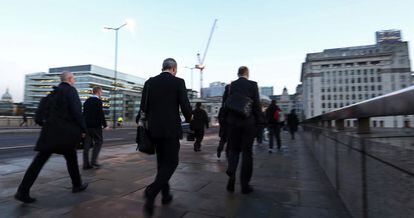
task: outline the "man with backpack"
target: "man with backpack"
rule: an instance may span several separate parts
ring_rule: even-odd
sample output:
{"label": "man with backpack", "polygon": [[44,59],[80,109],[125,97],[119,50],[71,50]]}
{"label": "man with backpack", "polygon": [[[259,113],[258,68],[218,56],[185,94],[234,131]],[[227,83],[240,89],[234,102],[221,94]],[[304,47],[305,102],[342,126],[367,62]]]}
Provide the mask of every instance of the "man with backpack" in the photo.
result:
{"label": "man with backpack", "polygon": [[72,193],[80,192],[86,189],[88,184],[82,183],[81,177],[79,171],[76,148],[80,143],[81,137],[84,137],[86,133],[86,127],[85,122],[82,116],[81,103],[77,91],[73,86],[76,82],[73,74],[69,72],[65,72],[60,75],[61,82],[49,95],[42,99],[36,112],[35,122],[42,127],[35,149],[38,153],[27,170],[21,183],[15,195],[15,199],[25,203],[33,203],[37,199],[30,197],[30,190],[41,170],[44,165],[53,153],[60,154],[65,157],[68,171],[72,181]]}
{"label": "man with backpack", "polygon": [[283,114],[279,107],[276,104],[276,100],[272,100],[270,105],[269,106],[266,110],[266,117],[268,125],[269,139],[269,153],[273,153],[274,136],[275,138],[276,136],[277,144],[277,149],[280,150],[281,146],[281,141],[280,134],[281,128],[283,125]]}

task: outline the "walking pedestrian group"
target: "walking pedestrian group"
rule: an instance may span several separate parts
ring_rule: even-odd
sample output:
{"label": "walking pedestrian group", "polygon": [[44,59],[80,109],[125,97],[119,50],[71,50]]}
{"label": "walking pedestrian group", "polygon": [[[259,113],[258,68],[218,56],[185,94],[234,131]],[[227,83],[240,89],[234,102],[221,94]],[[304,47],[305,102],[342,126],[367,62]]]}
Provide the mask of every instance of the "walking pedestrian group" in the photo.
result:
{"label": "walking pedestrian group", "polygon": [[[101,167],[98,162],[98,158],[103,142],[103,129],[107,128],[101,97],[103,92],[102,88],[97,86],[92,89],[92,96],[85,101],[82,113],[82,105],[74,85],[76,81],[74,75],[69,72],[65,72],[60,75],[61,83],[49,94],[41,100],[35,115],[35,122],[42,127],[35,149],[38,152],[27,170],[15,195],[15,199],[27,203],[32,203],[37,199],[30,197],[30,190],[43,167],[52,154],[59,154],[64,156],[72,183],[72,193],[82,192],[88,187],[88,183],[82,183],[76,151],[83,140],[83,170],[89,170]],[[187,88],[183,79],[176,77],[177,71],[177,62],[171,58],[166,58],[162,65],[162,72],[158,75],[147,80],[144,84],[139,113],[136,120],[144,134],[136,139],[141,152],[144,141],[145,146],[152,146],[155,151],[157,162],[157,171],[154,181],[145,188],[144,195],[146,201],[143,208],[145,213],[151,216],[154,212],[154,202],[157,195],[161,192],[162,204],[170,204],[173,199],[169,182],[179,163],[180,140],[183,134],[181,113],[193,132],[195,139],[194,152],[200,152],[205,129],[209,127],[209,118],[201,103],[197,103],[193,111],[187,95]],[[227,191],[231,193],[235,191],[236,177],[236,172],[241,158],[240,182],[242,194],[250,194],[254,189],[250,184],[253,171],[253,144],[256,137],[260,145],[264,139],[264,129],[267,128],[269,139],[269,153],[273,152],[274,141],[276,137],[277,148],[281,150],[281,131],[285,121],[283,113],[274,99],[268,108],[263,112],[257,83],[248,79],[250,74],[248,67],[242,66],[237,71],[238,79],[226,86],[222,100],[222,105],[219,111],[218,119],[220,127],[219,134],[220,140],[217,149],[217,157],[220,158],[223,150],[228,161],[226,173],[228,177]],[[292,110],[286,119],[291,138],[294,139],[299,123],[295,110]],[[122,126],[123,118],[119,117],[117,125]]]}

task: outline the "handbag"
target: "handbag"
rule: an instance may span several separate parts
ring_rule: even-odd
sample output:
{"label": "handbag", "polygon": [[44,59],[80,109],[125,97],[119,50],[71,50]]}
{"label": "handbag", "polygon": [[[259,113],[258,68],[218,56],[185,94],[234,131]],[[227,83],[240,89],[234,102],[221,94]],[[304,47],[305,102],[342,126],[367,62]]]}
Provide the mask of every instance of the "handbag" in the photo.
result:
{"label": "handbag", "polygon": [[147,116],[146,112],[148,111],[148,97],[149,83],[147,83],[147,90],[145,98],[145,111],[140,110],[139,114],[140,116],[138,120],[137,134],[136,138],[137,148],[136,150],[138,150],[149,155],[151,155],[155,154],[155,146],[151,140],[148,133],[148,125]]}
{"label": "handbag", "polygon": [[229,95],[227,99],[226,100],[224,105],[227,110],[239,116],[240,117],[245,118],[249,117],[252,113],[252,107],[253,101],[250,97],[244,96],[238,93],[231,93],[231,85],[230,83],[229,90]]}

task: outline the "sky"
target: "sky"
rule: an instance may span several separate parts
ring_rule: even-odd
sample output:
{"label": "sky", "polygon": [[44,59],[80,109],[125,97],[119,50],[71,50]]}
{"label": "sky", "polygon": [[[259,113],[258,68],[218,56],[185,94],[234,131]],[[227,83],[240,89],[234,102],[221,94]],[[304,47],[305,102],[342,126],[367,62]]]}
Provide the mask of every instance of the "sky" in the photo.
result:
{"label": "sky", "polygon": [[[391,1],[387,0],[306,0],[299,1],[271,0],[237,0],[178,0],[174,1],[148,0],[121,0],[117,1],[101,0],[68,0],[64,1],[42,0],[0,0],[0,95],[8,87],[16,102],[23,100],[25,74],[36,72],[47,72],[50,67],[54,67],[91,64],[113,69],[115,40],[114,32],[101,31],[104,26],[120,26],[127,18],[135,21],[134,29],[121,29],[119,33],[118,71],[146,78],[159,74],[163,60],[168,57],[176,58],[179,66],[178,76],[186,80],[187,88],[200,89],[199,72],[195,70],[192,84],[190,70],[184,67],[193,67],[197,62],[196,53],[203,54],[214,19],[219,19],[205,61],[204,80],[204,87],[215,81],[229,82],[235,79],[238,67],[244,65],[250,68],[250,79],[257,81],[260,86],[274,86],[275,94],[280,94],[285,86],[292,95],[300,81],[301,64],[305,59],[307,53],[319,52],[323,49],[375,44],[375,31],[387,29],[401,29],[404,41],[414,41],[414,19],[412,15],[414,1],[410,0]],[[410,43],[410,54],[413,54],[413,47]]]}

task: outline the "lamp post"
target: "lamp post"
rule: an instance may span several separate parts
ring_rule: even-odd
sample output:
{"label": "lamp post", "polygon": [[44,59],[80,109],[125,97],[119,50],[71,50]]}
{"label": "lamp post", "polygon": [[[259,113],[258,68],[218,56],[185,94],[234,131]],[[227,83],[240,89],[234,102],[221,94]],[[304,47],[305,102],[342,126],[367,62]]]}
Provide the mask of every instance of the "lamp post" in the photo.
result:
{"label": "lamp post", "polygon": [[125,23],[116,28],[110,27],[104,27],[105,30],[111,30],[115,31],[115,52],[114,71],[114,82],[113,101],[113,127],[115,130],[116,126],[116,106],[117,84],[117,65],[118,47],[118,31],[122,28],[126,26],[127,26],[128,23],[126,21]]}

